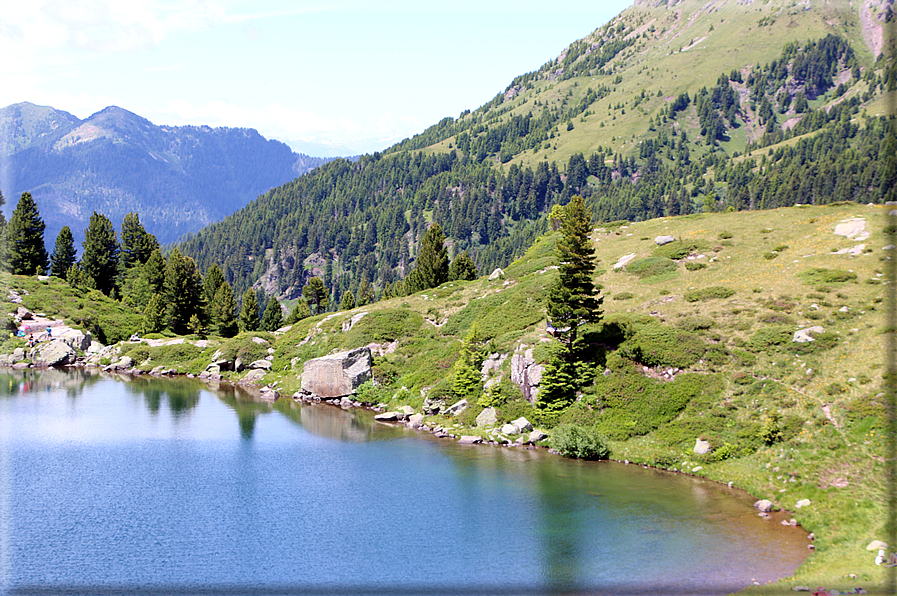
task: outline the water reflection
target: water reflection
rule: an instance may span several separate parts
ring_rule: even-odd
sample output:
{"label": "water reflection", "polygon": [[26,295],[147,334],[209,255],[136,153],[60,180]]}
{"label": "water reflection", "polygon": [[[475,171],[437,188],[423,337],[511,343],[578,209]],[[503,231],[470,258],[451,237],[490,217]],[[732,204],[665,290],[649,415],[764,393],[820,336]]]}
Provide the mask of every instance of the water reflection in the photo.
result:
{"label": "water reflection", "polygon": [[215,395],[225,404],[237,414],[241,438],[246,441],[251,440],[255,432],[257,419],[260,415],[272,413],[273,409],[271,402],[258,399],[254,394],[239,387],[225,384],[219,386]]}
{"label": "water reflection", "polygon": [[87,388],[100,381],[102,377],[96,369],[72,369],[68,370],[46,369],[3,369],[0,373],[0,397],[9,397],[27,393],[36,393],[64,389],[68,397],[76,398]]}
{"label": "water reflection", "polygon": [[188,414],[198,405],[200,398],[201,383],[188,380],[179,380],[175,382],[165,379],[125,376],[120,379],[125,380],[124,387],[129,394],[143,397],[148,411],[157,415],[165,402],[173,418],[177,419]]}

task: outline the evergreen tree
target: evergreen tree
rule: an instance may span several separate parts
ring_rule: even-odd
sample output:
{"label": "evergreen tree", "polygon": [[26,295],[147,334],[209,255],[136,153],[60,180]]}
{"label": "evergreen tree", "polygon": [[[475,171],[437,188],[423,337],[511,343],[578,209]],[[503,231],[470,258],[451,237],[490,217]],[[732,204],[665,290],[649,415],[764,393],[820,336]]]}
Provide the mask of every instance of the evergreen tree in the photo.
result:
{"label": "evergreen tree", "polygon": [[415,268],[408,277],[406,281],[406,288],[409,294],[438,286],[448,280],[448,260],[447,251],[444,246],[445,238],[443,231],[438,223],[434,223],[428,229],[421,242],[420,252],[416,261]]}
{"label": "evergreen tree", "polygon": [[67,272],[65,278],[68,284],[72,287],[80,287],[83,283],[82,274],[80,266],[76,261],[71,266]]}
{"label": "evergreen tree", "polygon": [[152,292],[162,294],[164,290],[165,279],[167,264],[159,249],[155,249],[151,254],[143,268],[143,273]]}
{"label": "evergreen tree", "polygon": [[272,332],[283,326],[283,315],[280,303],[273,295],[268,301],[261,322],[261,329],[265,331]]}
{"label": "evergreen tree", "polygon": [[43,274],[47,268],[48,257],[43,238],[45,225],[39,214],[37,207],[30,193],[24,192],[21,197],[13,213],[7,232],[7,257],[10,270],[13,274],[26,275]]}
{"label": "evergreen tree", "polygon": [[291,325],[299,321],[310,316],[311,315],[310,310],[307,304],[304,300],[299,300],[287,318],[284,324]]}
{"label": "evergreen tree", "polygon": [[243,296],[241,309],[238,324],[240,332],[257,331],[260,324],[258,312],[258,306],[255,293],[252,288],[248,288]]}
{"label": "evergreen tree", "polygon": [[558,241],[559,278],[549,291],[547,305],[549,329],[560,343],[545,368],[536,405],[537,412],[541,413],[543,422],[549,422],[549,417],[561,411],[575,399],[575,392],[586,375],[579,332],[580,326],[600,322],[602,298],[597,294],[592,278],[595,269],[594,250],[590,236],[591,228],[591,214],[581,196],[574,196],[565,208],[561,223],[562,236]]}
{"label": "evergreen tree", "polygon": [[165,318],[165,311],[162,297],[158,294],[153,294],[148,303],[144,311],[143,326],[143,334],[160,332],[164,328]]}
{"label": "evergreen tree", "polygon": [[140,221],[137,213],[131,212],[124,216],[121,229],[121,247],[120,258],[122,267],[126,269],[139,264],[144,264],[150,257],[153,251],[159,249],[159,244],[154,235],[147,233]]}
{"label": "evergreen tree", "polygon": [[77,252],[74,246],[73,236],[68,226],[63,226],[56,239],[54,251],[51,257],[51,264],[50,275],[65,279],[69,270],[76,261],[76,256]]}
{"label": "evergreen tree", "polygon": [[329,302],[329,292],[320,278],[314,276],[309,279],[307,283],[303,288],[303,296],[312,314],[319,314],[327,309]]}
{"label": "evergreen tree", "polygon": [[205,302],[209,307],[213,304],[215,297],[220,286],[226,281],[223,274],[217,263],[213,263],[209,268],[203,280],[203,293]]}
{"label": "evergreen tree", "polygon": [[166,271],[164,287],[164,295],[167,302],[167,319],[168,327],[177,334],[187,334],[190,330],[189,322],[192,316],[204,314],[202,291],[202,278],[196,265],[192,258],[183,256],[176,247],[169,257]]}
{"label": "evergreen tree", "polygon": [[464,281],[468,281],[477,279],[478,273],[476,266],[466,250],[456,256],[449,265],[449,270],[448,279],[451,281],[457,280]]}
{"label": "evergreen tree", "polygon": [[96,288],[108,296],[116,285],[119,260],[119,246],[114,228],[110,220],[105,216],[94,211],[90,219],[88,227],[85,232],[85,239],[82,244],[83,248],[81,263],[82,273],[93,281]]}
{"label": "evergreen tree", "polygon": [[359,292],[358,299],[356,302],[356,306],[363,306],[372,303],[375,299],[373,286],[372,286],[365,277],[362,281],[359,287]]}
{"label": "evergreen tree", "polygon": [[340,305],[340,310],[350,310],[356,307],[354,296],[351,291],[346,291],[343,295]]}
{"label": "evergreen tree", "polygon": [[486,353],[484,337],[479,333],[478,326],[474,323],[462,342],[459,352],[459,356],[452,368],[452,392],[459,397],[474,397],[481,391],[482,385],[481,366]]}
{"label": "evergreen tree", "polygon": [[238,330],[236,311],[236,305],[232,289],[229,283],[225,281],[219,285],[219,286],[210,304],[209,311],[212,331],[216,334],[226,338],[232,337],[236,335]]}

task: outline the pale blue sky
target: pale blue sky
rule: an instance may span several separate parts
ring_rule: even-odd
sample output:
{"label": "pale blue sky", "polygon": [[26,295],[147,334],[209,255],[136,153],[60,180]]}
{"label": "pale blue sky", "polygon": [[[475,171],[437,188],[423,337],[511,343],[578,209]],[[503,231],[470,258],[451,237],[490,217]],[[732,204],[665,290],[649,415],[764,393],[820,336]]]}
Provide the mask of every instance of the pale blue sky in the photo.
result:
{"label": "pale blue sky", "polygon": [[631,4],[631,0],[454,1],[440,4],[425,1],[189,0],[0,0],[0,106],[26,101],[66,110],[81,118],[110,105],[118,105],[160,124],[253,127],[268,137],[299,145],[297,141],[337,144],[355,151],[372,151],[409,136],[444,117],[479,107],[505,88],[513,77],[538,68],[572,42],[600,27]]}

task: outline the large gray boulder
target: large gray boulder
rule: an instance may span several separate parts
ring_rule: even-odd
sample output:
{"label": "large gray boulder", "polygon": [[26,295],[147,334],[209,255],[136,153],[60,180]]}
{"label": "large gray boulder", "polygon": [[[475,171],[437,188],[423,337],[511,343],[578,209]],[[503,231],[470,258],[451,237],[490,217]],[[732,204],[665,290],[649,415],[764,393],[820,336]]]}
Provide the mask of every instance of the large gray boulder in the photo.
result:
{"label": "large gray boulder", "polygon": [[533,349],[526,346],[518,346],[511,360],[511,379],[514,384],[518,386],[526,399],[531,403],[535,403],[537,397],[539,385],[544,371],[544,366],[536,363],[533,357]]}
{"label": "large gray boulder", "polygon": [[488,407],[478,414],[476,418],[476,427],[488,427],[495,426],[498,422],[496,409],[492,407]]}
{"label": "large gray boulder", "polygon": [[34,366],[44,366],[49,367],[62,366],[74,363],[77,357],[75,350],[62,340],[56,339],[49,342],[41,344],[30,352],[30,357]]}
{"label": "large gray boulder", "polygon": [[359,386],[372,378],[371,368],[372,362],[371,350],[367,347],[362,347],[350,351],[338,353],[307,361],[304,366],[301,386],[303,391],[325,398],[339,397],[354,394]]}

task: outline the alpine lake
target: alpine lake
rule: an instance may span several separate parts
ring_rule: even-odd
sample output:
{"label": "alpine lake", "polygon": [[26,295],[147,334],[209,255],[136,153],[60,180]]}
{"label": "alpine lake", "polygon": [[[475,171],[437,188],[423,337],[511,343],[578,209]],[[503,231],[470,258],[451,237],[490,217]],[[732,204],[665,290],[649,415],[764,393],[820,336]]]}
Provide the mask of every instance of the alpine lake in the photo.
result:
{"label": "alpine lake", "polygon": [[83,369],[69,372],[25,370],[0,373],[0,592],[11,595],[214,594],[524,594],[726,594],[791,575],[808,555],[806,531],[781,524],[784,513],[762,520],[745,492],[702,479],[619,463],[568,460],[539,449],[462,445],[401,426],[374,422],[374,412],[282,399],[275,403],[260,401],[228,385],[214,387],[192,379],[118,378]]}

